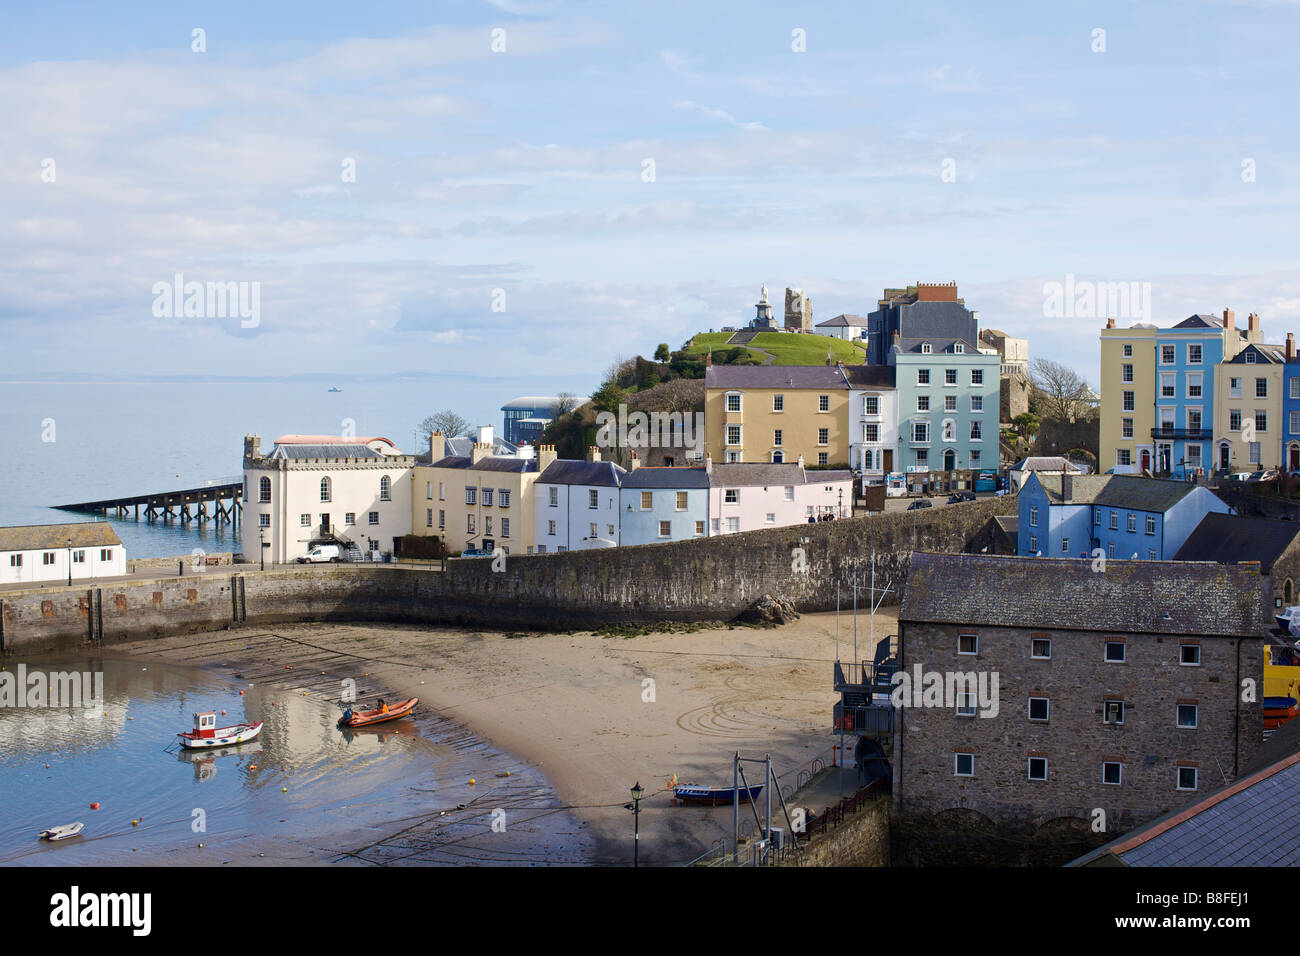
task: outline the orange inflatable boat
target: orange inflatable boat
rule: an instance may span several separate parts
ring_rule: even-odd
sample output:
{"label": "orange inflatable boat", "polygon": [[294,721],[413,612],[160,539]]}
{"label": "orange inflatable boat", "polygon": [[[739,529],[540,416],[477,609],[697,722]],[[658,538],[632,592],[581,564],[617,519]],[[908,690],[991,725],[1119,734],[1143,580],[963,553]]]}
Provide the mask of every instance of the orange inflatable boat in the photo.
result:
{"label": "orange inflatable boat", "polygon": [[377,710],[367,711],[354,711],[349,707],[338,721],[338,727],[360,727],[407,716],[419,702],[419,697],[413,697],[389,707],[386,711]]}

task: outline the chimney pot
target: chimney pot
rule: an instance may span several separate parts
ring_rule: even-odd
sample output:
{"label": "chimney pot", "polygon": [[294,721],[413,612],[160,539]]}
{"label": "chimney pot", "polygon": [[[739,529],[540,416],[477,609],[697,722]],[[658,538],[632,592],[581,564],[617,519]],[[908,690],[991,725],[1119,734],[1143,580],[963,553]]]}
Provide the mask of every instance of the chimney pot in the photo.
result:
{"label": "chimney pot", "polygon": [[1112,317],[1108,317],[1106,323],[1106,329],[1114,329],[1116,326],[1115,319]]}
{"label": "chimney pot", "polygon": [[593,463],[602,461],[602,456],[598,447],[594,445],[588,448],[586,456],[586,462]]}

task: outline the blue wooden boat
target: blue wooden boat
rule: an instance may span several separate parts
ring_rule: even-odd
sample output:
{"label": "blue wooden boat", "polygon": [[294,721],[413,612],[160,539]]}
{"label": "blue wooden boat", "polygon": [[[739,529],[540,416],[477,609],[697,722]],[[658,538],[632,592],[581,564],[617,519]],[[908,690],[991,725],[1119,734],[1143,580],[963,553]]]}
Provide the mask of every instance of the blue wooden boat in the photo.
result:
{"label": "blue wooden boat", "polygon": [[713,787],[693,785],[677,785],[672,789],[677,799],[687,803],[696,803],[714,806],[724,804],[734,804],[736,790],[740,790],[740,798],[743,802],[748,799],[757,800],[763,789],[763,784],[750,786],[747,791],[745,787]]}

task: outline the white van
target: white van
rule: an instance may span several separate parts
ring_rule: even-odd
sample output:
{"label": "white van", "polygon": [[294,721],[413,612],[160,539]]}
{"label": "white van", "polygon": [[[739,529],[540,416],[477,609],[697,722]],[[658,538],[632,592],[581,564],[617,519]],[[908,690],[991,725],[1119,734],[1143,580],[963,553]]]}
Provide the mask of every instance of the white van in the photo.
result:
{"label": "white van", "polygon": [[310,550],[305,556],[297,558],[298,563],[319,563],[332,562],[336,563],[340,561],[340,548],[336,545],[320,545]]}

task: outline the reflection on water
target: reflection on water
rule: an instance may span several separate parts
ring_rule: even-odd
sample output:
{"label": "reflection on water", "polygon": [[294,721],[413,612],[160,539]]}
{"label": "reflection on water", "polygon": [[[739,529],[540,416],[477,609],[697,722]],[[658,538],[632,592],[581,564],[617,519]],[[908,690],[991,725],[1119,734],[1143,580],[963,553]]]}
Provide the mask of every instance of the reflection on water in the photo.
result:
{"label": "reflection on water", "polygon": [[[214,671],[168,664],[92,656],[62,657],[24,661],[28,669],[103,671],[105,692],[102,708],[0,708],[0,862],[100,864],[153,860],[173,850],[269,836],[329,848],[321,834],[331,826],[323,814],[344,811],[346,827],[353,829],[422,809],[428,793],[456,766],[458,755],[449,748],[421,737],[411,720],[396,721],[384,727],[343,732],[336,727],[337,711],[331,704],[293,690],[251,685]],[[220,750],[177,753],[176,733],[192,728],[194,711],[217,710],[221,725],[260,720],[265,722],[258,741]],[[83,837],[55,844],[36,842],[40,830],[80,820],[86,823]],[[200,815],[207,831],[195,832]]]}

